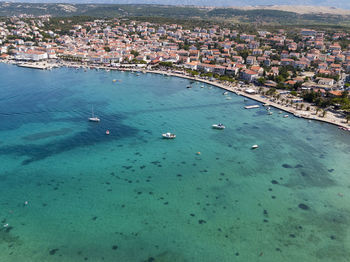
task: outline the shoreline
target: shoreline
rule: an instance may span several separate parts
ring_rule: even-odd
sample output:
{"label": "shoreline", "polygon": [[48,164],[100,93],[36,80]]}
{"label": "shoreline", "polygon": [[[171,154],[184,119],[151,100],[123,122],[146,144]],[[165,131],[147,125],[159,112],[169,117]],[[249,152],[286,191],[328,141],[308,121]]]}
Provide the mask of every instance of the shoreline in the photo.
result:
{"label": "shoreline", "polygon": [[[167,76],[177,77],[200,82],[208,84],[230,92],[235,94],[238,96],[242,96],[278,109],[291,114],[296,117],[310,120],[314,120],[330,124],[337,126],[341,129],[345,129],[350,131],[350,123],[347,123],[342,119],[336,116],[331,112],[327,111],[327,115],[325,117],[321,117],[314,112],[316,111],[298,110],[295,108],[271,101],[271,98],[267,97],[264,97],[260,94],[249,94],[245,92],[242,89],[232,85],[226,85],[217,81],[213,81],[197,77],[193,77],[185,74],[181,74],[173,72],[158,70],[150,70],[142,67],[138,68],[129,68],[111,67],[91,65],[76,64],[67,62],[63,64],[58,64],[37,62],[35,63],[26,62],[26,66],[25,67],[33,69],[49,69],[61,67],[89,69],[115,70],[120,71],[146,73],[150,73],[162,75]],[[305,102],[303,103],[308,105],[312,110],[315,107]],[[8,63],[9,64],[20,66],[24,66],[17,63],[12,63]],[[5,63],[7,61],[0,61],[0,62]],[[256,88],[255,84],[253,88]]]}
{"label": "shoreline", "polygon": [[[263,98],[260,94],[252,95],[240,90],[232,86],[227,86],[223,84],[216,81],[212,81],[198,78],[180,74],[164,71],[141,70],[147,73],[151,73],[183,78],[208,84],[233,93],[238,96],[242,96],[278,109],[291,114],[296,117],[310,120],[314,120],[334,125],[340,127],[348,129],[350,132],[350,123],[342,123],[340,118],[339,121],[334,120],[337,118],[333,115],[333,119],[329,119],[329,117],[321,117],[316,115],[312,115],[311,111],[301,110],[298,111],[294,108],[285,106],[277,103],[267,98]],[[140,71],[138,70],[128,69],[126,70],[119,70],[122,71]],[[330,114],[332,112],[327,112]]]}

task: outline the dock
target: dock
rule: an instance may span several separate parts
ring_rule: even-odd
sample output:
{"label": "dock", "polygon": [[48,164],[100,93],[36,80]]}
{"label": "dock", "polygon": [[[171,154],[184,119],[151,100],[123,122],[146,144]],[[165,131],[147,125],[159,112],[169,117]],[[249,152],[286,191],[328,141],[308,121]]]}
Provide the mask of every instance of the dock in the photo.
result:
{"label": "dock", "polygon": [[30,63],[18,63],[17,66],[22,67],[24,67],[28,68],[44,70],[51,69],[54,67],[51,65],[40,63],[41,64],[37,63],[36,64]]}

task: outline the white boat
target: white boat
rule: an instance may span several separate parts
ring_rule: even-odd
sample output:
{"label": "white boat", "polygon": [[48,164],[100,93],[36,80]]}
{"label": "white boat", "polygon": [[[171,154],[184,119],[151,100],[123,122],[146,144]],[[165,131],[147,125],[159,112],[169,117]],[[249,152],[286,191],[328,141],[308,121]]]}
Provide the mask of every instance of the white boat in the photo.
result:
{"label": "white boat", "polygon": [[272,115],[273,113],[270,111],[268,111],[268,115]]}
{"label": "white boat", "polygon": [[214,124],[213,123],[212,128],[217,129],[225,129],[225,126],[223,124],[219,123],[220,124]]}
{"label": "white boat", "polygon": [[201,87],[202,88],[204,88],[203,84]]}
{"label": "white boat", "polygon": [[164,138],[167,139],[172,139],[176,138],[176,135],[169,132],[168,132],[164,134],[162,134],[163,139]]}
{"label": "white boat", "polygon": [[285,115],[282,117],[287,118],[288,118],[289,115]]}
{"label": "white boat", "polygon": [[193,87],[189,85],[188,87],[187,85],[187,88],[191,88]]}
{"label": "white boat", "polygon": [[227,95],[226,100],[231,100],[232,99],[229,95],[228,97]]}
{"label": "white boat", "polygon": [[228,95],[230,93],[226,91],[222,94],[224,95]]}
{"label": "white boat", "polygon": [[245,106],[245,109],[251,109],[258,108],[261,106],[257,105],[251,105],[249,106]]}
{"label": "white boat", "polygon": [[254,145],[250,148],[255,149],[256,149],[260,146],[257,145]]}
{"label": "white boat", "polygon": [[89,121],[94,122],[100,122],[100,119],[98,117],[94,116],[93,106],[92,109],[92,117],[89,118]]}

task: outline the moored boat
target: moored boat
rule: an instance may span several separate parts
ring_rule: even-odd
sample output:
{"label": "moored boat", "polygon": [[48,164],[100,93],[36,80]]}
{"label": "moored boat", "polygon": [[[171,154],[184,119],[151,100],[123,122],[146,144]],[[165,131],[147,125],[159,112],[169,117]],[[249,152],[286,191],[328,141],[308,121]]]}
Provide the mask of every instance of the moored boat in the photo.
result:
{"label": "moored boat", "polygon": [[168,132],[163,134],[162,133],[162,137],[166,139],[172,139],[176,138],[176,135],[172,133]]}
{"label": "moored boat", "polygon": [[218,123],[220,124],[214,124],[213,123],[212,128],[217,129],[222,129],[220,130],[225,129],[225,127],[222,123]]}
{"label": "moored boat", "polygon": [[94,116],[93,106],[92,109],[92,116],[89,118],[87,119],[91,122],[100,122],[100,119],[96,116]]}

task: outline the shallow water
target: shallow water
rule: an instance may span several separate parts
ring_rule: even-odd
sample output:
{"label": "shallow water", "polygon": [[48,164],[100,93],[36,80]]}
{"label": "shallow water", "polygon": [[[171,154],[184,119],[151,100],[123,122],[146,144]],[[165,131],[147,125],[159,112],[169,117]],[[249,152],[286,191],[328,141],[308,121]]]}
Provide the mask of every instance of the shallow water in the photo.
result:
{"label": "shallow water", "polygon": [[[41,71],[0,64],[0,223],[0,261],[270,261],[350,261],[350,182],[349,159],[350,149],[349,134],[330,125],[292,117],[284,118],[273,108],[273,115],[267,115],[264,108],[248,110],[243,109],[244,105],[257,103],[232,94],[232,100],[226,100],[222,90],[184,79],[150,74],[135,74],[124,72],[87,71],[71,69],[56,69],[52,71]],[[176,133],[176,140],[162,140],[161,134],[168,131]],[[88,123],[92,106],[101,123]],[[220,122],[226,125],[226,130],[212,130],[211,125]],[[252,144],[259,144],[259,149],[251,150]],[[108,136],[104,134],[107,128],[112,133]],[[190,83],[194,88],[186,89]]]}

